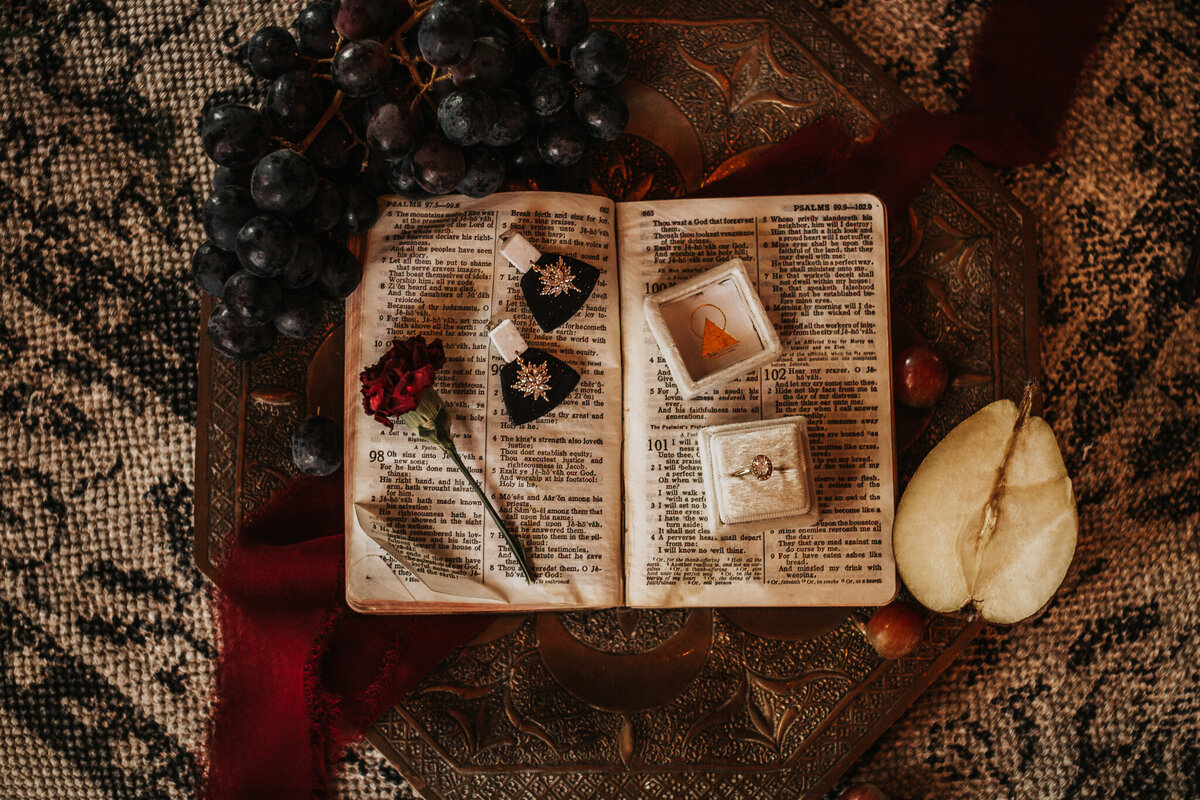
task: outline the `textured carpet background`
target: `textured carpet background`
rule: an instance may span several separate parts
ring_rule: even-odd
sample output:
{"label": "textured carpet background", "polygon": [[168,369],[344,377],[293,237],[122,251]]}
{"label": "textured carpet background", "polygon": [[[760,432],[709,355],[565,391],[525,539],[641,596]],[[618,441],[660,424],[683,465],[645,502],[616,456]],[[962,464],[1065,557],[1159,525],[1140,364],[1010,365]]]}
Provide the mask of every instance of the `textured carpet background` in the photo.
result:
{"label": "textured carpet background", "polygon": [[[0,7],[0,603],[0,798],[188,797],[195,791],[201,762],[215,647],[204,582],[191,563],[191,521],[198,299],[187,274],[210,172],[193,133],[197,110],[207,95],[238,80],[223,52],[263,23],[290,20],[301,3],[163,0],[41,2],[6,0]],[[852,777],[874,780],[897,797],[1200,797],[1200,257],[1200,4],[1183,0],[1128,2],[1110,20],[1070,115],[1055,162],[1001,175],[1039,218],[1046,413],[1062,444],[1079,502],[1081,537],[1075,563],[1050,610],[1030,625],[988,629],[854,769]],[[826,0],[818,6],[917,100],[935,110],[951,109],[965,89],[969,46],[989,4],[957,0]],[[410,797],[402,778],[367,745],[348,753],[341,791],[346,797]]]}

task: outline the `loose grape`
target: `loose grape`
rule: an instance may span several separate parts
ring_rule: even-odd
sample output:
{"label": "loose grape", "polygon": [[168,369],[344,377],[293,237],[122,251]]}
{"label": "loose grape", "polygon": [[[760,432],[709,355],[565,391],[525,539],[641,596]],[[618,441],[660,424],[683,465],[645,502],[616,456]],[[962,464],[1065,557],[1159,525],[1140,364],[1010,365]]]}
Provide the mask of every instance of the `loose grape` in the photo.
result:
{"label": "loose grape", "polygon": [[302,473],[315,476],[322,476],[332,474],[341,466],[343,458],[342,430],[334,420],[323,416],[310,416],[295,428],[292,435],[292,455],[294,463]]}
{"label": "loose grape", "polygon": [[234,254],[221,249],[211,242],[206,241],[199,246],[193,257],[192,264],[193,276],[198,286],[204,291],[218,298],[223,295],[225,282],[241,268]]}
{"label": "loose grape", "polygon": [[565,167],[573,165],[581,159],[586,149],[586,133],[578,122],[570,118],[563,118],[546,121],[538,131],[537,138],[538,152],[546,163],[555,167]]}
{"label": "loose grape", "polygon": [[225,285],[223,295],[225,303],[235,320],[244,325],[259,326],[268,324],[282,307],[282,289],[275,280],[258,276],[243,269],[231,276]]}
{"label": "loose grape", "polygon": [[333,24],[333,4],[328,2],[312,2],[299,13],[295,24],[299,35],[298,42],[300,50],[305,55],[316,58],[327,58],[333,55],[339,38]]}
{"label": "loose grape", "polygon": [[454,190],[465,175],[466,167],[465,158],[461,150],[441,136],[431,135],[425,137],[412,155],[413,172],[419,185],[432,194],[445,194]]}
{"label": "loose grape", "polygon": [[571,49],[571,63],[579,80],[589,86],[605,88],[615,86],[625,78],[629,64],[629,55],[627,47],[622,37],[607,29],[598,29],[591,32]]}
{"label": "loose grape", "polygon": [[276,339],[276,329],[271,325],[251,326],[245,325],[237,321],[226,305],[222,304],[215,308],[209,318],[207,325],[209,340],[215,350],[227,357],[242,361],[251,361],[262,357],[269,353]]}
{"label": "loose grape", "polygon": [[551,67],[543,67],[532,74],[525,84],[526,92],[533,110],[538,116],[551,116],[563,108],[571,97],[570,85],[564,71]]}
{"label": "loose grape", "polygon": [[264,155],[268,148],[268,136],[265,121],[255,109],[239,104],[224,104],[213,109],[205,116],[201,124],[200,131],[203,147],[211,159],[219,165],[231,167],[242,167],[251,165]]}
{"label": "loose grape", "polygon": [[476,146],[465,151],[466,165],[466,173],[456,189],[461,193],[476,198],[486,197],[496,191],[503,182],[505,172],[503,160],[493,149],[482,146]]}
{"label": "loose grape", "polygon": [[421,54],[429,64],[438,67],[448,67],[464,60],[470,53],[474,43],[474,26],[468,15],[450,5],[435,3],[422,19],[417,28],[418,32],[417,39]]}
{"label": "loose grape", "polygon": [[311,202],[315,195],[317,184],[316,170],[304,155],[282,147],[266,156],[255,166],[251,180],[251,194],[259,208],[265,211],[288,215],[299,211]]}
{"label": "loose grape", "polygon": [[565,50],[571,47],[582,38],[587,31],[589,18],[587,6],[584,0],[543,0],[540,16],[540,25],[545,42]]}
{"label": "loose grape", "polygon": [[903,601],[895,601],[888,605],[877,609],[865,626],[865,633],[869,641],[882,658],[894,659],[906,656],[916,649],[924,637],[925,627],[925,616],[923,611],[914,604]]}
{"label": "loose grape", "polygon": [[297,44],[291,33],[279,26],[267,26],[257,31],[250,39],[247,49],[247,60],[251,68],[260,78],[273,79],[297,67],[299,63]]}
{"label": "loose grape", "polygon": [[478,89],[465,89],[454,92],[438,106],[438,120],[441,130],[450,141],[461,146],[467,146],[480,143],[496,122],[496,110],[494,102],[489,95]]}
{"label": "loose grape", "polygon": [[293,226],[283,218],[267,215],[259,215],[248,220],[238,232],[235,249],[240,262],[244,268],[261,277],[274,277],[280,274],[295,254],[297,246],[297,237]]}
{"label": "loose grape", "polygon": [[575,116],[582,122],[589,135],[602,140],[609,141],[617,138],[623,131],[628,121],[629,112],[625,103],[616,92],[604,89],[587,88],[581,91],[574,104]]}
{"label": "loose grape", "polygon": [[893,362],[894,390],[897,401],[912,408],[923,409],[934,406],[949,384],[949,368],[945,359],[938,353],[926,345],[915,345],[902,350],[895,358]]}
{"label": "loose grape", "polygon": [[384,45],[380,42],[368,39],[361,39],[342,44],[333,60],[331,74],[334,85],[351,97],[364,97],[380,90],[391,76],[392,62]]}
{"label": "loose grape", "polygon": [[324,318],[325,303],[312,288],[302,288],[284,292],[280,310],[273,319],[273,325],[279,333],[292,339],[302,340],[307,338],[318,329]]}

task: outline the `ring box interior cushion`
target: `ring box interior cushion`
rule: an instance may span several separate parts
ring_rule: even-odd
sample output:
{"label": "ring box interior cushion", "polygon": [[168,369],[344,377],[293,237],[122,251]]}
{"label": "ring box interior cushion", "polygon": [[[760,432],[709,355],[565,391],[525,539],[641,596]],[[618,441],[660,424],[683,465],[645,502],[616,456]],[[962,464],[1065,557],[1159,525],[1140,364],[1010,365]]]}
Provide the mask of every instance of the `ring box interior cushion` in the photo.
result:
{"label": "ring box interior cushion", "polygon": [[[714,534],[754,531],[785,527],[801,527],[814,524],[819,518],[805,418],[796,416],[777,419],[706,427],[699,431],[698,438],[708,501],[710,521]],[[770,460],[771,469],[768,477],[761,479],[749,470],[753,461],[760,455]]]}
{"label": "ring box interior cushion", "polygon": [[643,302],[646,319],[682,396],[691,399],[720,387],[776,360],[782,353],[781,342],[741,260],[735,258],[665,290],[647,296]]}

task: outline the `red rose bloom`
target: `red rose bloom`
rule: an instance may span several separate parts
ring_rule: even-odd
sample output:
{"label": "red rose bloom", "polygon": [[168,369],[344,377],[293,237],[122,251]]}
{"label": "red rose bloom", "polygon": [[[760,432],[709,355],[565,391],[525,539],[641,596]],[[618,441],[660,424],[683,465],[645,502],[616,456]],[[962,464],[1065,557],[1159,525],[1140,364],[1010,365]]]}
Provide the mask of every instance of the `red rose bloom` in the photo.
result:
{"label": "red rose bloom", "polygon": [[389,428],[393,427],[393,419],[416,408],[424,391],[432,386],[436,372],[445,364],[445,357],[440,337],[427,344],[423,336],[414,336],[404,340],[396,340],[389,351],[374,365],[364,370],[360,375],[364,411]]}

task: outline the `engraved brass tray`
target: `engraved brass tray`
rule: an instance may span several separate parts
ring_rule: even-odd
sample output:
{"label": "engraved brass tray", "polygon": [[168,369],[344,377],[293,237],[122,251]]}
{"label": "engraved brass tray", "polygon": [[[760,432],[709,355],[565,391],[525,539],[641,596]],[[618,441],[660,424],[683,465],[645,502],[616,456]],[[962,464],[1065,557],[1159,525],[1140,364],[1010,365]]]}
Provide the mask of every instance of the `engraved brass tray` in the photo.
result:
{"label": "engraved brass tray", "polygon": [[[733,609],[505,615],[440,666],[368,733],[369,738],[426,798],[791,798],[820,796],[945,668],[978,631],[979,623],[936,616],[918,652],[897,662],[879,660],[851,623],[849,609]],[[591,0],[594,21],[620,30],[631,44],[632,71],[622,90],[632,109],[628,134],[599,153],[591,175],[596,189],[619,199],[680,196],[821,116],[837,116],[858,136],[911,103],[812,7],[802,2],[669,2],[648,14],[643,4]],[[1040,374],[1032,216],[968,154],[955,151],[943,160],[915,202],[907,224],[892,225],[891,260],[894,343],[927,338],[949,357],[958,377],[931,417],[898,411],[902,483],[946,430],[992,399],[1018,396],[1027,376]],[[215,355],[201,336],[195,485],[196,561],[205,574],[216,575],[238,523],[294,475],[286,445],[291,427],[318,407],[337,418],[341,375],[321,376],[340,361],[340,318],[329,319],[325,337],[277,348],[267,359],[245,367]],[[532,3],[517,13],[537,16]]]}

